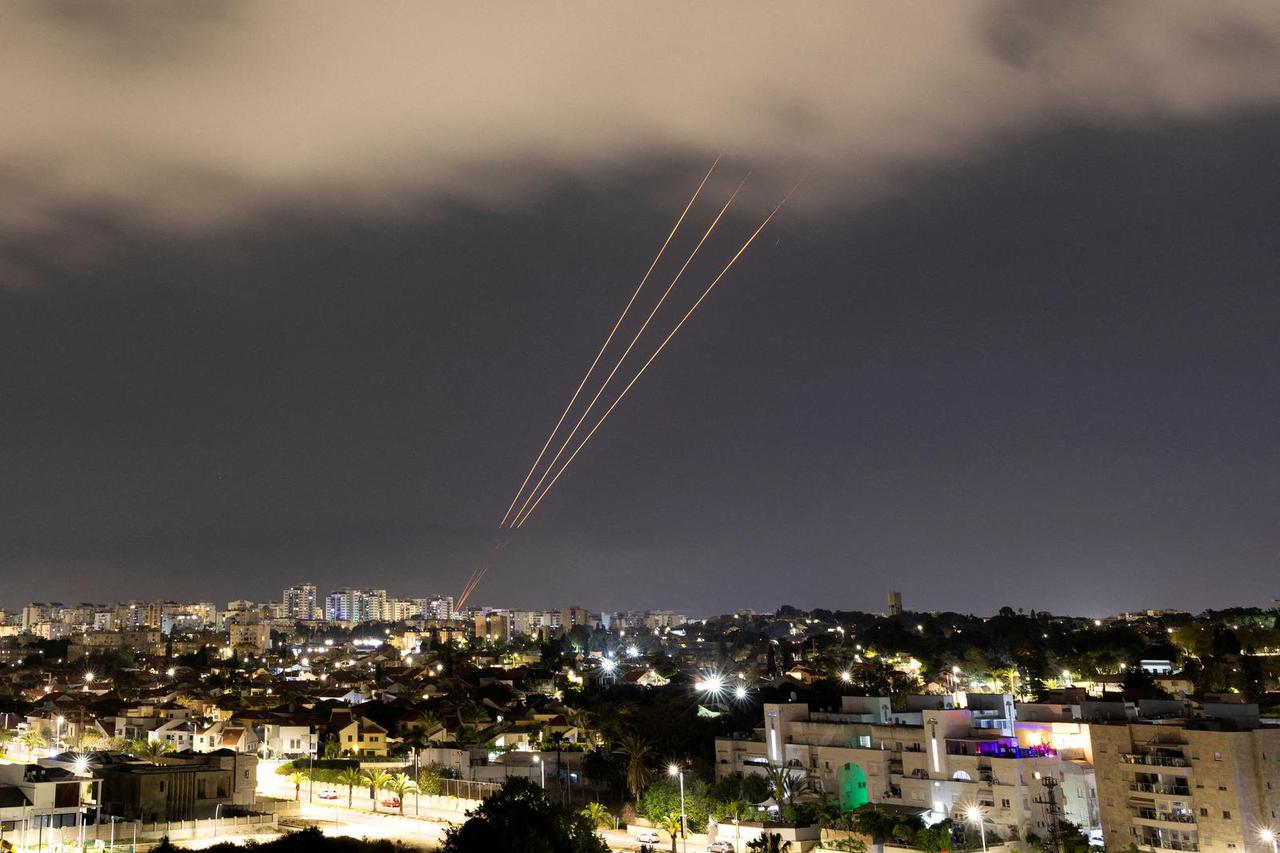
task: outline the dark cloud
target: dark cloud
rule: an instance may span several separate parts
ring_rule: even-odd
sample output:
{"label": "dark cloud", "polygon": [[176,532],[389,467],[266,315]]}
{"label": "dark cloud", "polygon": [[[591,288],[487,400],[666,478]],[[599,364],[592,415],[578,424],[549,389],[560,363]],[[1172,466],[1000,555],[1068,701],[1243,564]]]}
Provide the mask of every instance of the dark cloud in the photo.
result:
{"label": "dark cloud", "polygon": [[[66,247],[79,237],[72,220],[82,208],[119,210],[136,226],[173,233],[245,224],[281,206],[387,213],[427,200],[462,200],[494,207],[522,203],[561,180],[596,180],[653,157],[707,158],[726,150],[761,167],[756,180],[787,187],[801,171],[815,176],[798,207],[879,197],[922,166],[959,162],[1062,119],[1116,125],[1219,116],[1274,103],[1280,91],[1280,24],[1274,4],[1255,0],[1090,3],[856,4],[605,4],[408,6],[393,3],[281,5],[205,0],[188,4],[60,1],[14,5],[0,37],[0,103],[8,120],[0,145],[2,168],[34,179],[0,197],[0,226],[13,243],[52,234]],[[19,249],[0,255],[0,284],[35,275]]]}

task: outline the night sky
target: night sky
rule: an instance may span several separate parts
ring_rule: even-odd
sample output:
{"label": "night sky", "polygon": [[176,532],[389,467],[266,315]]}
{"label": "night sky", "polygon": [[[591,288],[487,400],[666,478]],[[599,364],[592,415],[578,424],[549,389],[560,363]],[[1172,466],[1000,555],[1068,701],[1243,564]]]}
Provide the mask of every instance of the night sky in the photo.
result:
{"label": "night sky", "polygon": [[[0,601],[275,598],[290,582],[386,587],[393,596],[459,592],[475,565],[492,565],[473,601],[494,606],[671,607],[697,615],[782,605],[882,610],[887,589],[903,590],[908,608],[992,612],[1002,605],[1099,615],[1128,608],[1266,605],[1280,593],[1280,15],[1271,3],[1088,5],[1068,19],[1051,4],[873,7],[852,6],[561,7],[543,16],[367,6],[291,22],[285,5],[60,3],[19,6],[0,49],[0,377]],[[494,559],[497,521],[566,399],[691,191],[718,152],[726,155],[654,284],[662,287],[727,193],[752,168],[744,195],[673,296],[685,307],[783,191],[803,177],[793,199],[637,385],[531,519]]]}

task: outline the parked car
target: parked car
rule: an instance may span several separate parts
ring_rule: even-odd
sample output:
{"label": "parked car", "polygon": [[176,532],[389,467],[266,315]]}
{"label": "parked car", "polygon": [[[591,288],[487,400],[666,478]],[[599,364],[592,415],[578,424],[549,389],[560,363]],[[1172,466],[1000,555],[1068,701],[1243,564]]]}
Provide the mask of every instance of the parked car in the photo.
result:
{"label": "parked car", "polygon": [[646,844],[653,844],[660,843],[660,837],[655,831],[644,831],[639,833],[636,837],[639,842]]}
{"label": "parked car", "polygon": [[336,790],[326,789],[319,792],[317,796],[323,800],[336,800],[340,798],[339,794]]}
{"label": "parked car", "polygon": [[735,849],[732,843],[727,841],[717,841],[712,843],[706,848],[708,853],[735,853]]}
{"label": "parked car", "polygon": [[381,800],[381,805],[388,808],[399,808],[401,804],[399,798],[393,797],[392,797]]}

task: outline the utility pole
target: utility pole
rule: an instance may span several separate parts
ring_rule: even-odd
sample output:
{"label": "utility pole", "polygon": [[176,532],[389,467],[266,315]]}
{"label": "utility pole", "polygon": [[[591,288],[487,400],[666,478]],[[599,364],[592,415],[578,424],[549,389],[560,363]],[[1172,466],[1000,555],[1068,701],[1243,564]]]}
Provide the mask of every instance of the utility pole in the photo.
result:
{"label": "utility pole", "polygon": [[1057,797],[1058,780],[1050,775],[1037,774],[1045,791],[1043,797],[1037,797],[1034,801],[1045,806],[1050,826],[1050,839],[1054,850],[1058,853],[1065,853],[1065,838],[1063,830],[1064,814],[1062,807],[1059,803]]}

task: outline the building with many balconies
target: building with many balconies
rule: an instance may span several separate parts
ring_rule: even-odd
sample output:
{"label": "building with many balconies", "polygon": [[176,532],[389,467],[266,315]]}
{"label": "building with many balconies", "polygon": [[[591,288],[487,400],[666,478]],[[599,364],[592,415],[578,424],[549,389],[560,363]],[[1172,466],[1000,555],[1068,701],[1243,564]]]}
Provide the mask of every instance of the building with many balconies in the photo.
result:
{"label": "building with many balconies", "polygon": [[963,818],[968,807],[979,806],[989,823],[988,831],[1005,838],[1048,835],[1061,818],[1093,831],[1100,824],[1086,725],[1074,719],[1070,709],[1037,706],[1026,721],[1017,720],[1011,695],[961,694],[968,707],[956,707],[951,696],[910,696],[905,711],[893,711],[888,697],[843,697],[840,712],[815,712],[803,703],[764,704],[764,725],[749,739],[717,739],[717,777],[737,772],[762,774],[771,768],[785,767],[849,811],[870,803],[915,812],[931,819]]}
{"label": "building with many balconies", "polygon": [[1258,832],[1280,824],[1280,726],[1263,725],[1256,705],[1208,704],[1196,715],[1183,702],[1142,702],[1135,717],[1090,726],[1106,848],[1120,850],[1134,844],[1141,850],[1203,851],[1207,853],[1239,853],[1259,849]]}

